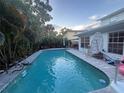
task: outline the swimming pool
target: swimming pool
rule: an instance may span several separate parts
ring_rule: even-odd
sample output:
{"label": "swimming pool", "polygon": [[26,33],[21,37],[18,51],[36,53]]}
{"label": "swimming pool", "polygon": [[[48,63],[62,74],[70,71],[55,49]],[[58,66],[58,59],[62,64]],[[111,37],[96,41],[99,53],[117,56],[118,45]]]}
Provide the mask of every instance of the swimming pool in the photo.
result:
{"label": "swimming pool", "polygon": [[109,80],[107,76],[102,72],[89,64],[73,55],[72,55],[64,50],[47,50],[49,51],[44,51],[35,59],[33,64],[25,69],[5,90],[1,93],[87,93],[91,91],[103,88],[109,85]]}

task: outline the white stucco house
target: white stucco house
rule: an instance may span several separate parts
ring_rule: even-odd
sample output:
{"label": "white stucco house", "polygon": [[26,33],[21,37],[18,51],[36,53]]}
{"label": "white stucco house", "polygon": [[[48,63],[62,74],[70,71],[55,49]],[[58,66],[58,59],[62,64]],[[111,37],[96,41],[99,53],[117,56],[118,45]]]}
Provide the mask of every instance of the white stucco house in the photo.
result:
{"label": "white stucco house", "polygon": [[67,29],[67,30],[64,35],[63,38],[66,38],[71,41],[72,45],[72,46],[76,46],[74,45],[78,46],[78,36],[75,35],[81,32],[80,30],[75,30]]}
{"label": "white stucco house", "polygon": [[[97,20],[97,21],[99,25],[99,26],[95,28],[87,29],[84,31],[81,32],[83,33],[78,34],[79,40],[78,44],[79,48],[79,51],[87,51],[88,48],[88,50],[94,47],[92,46],[95,46],[95,43],[97,43],[96,45],[99,49],[100,51],[104,50],[106,52],[114,54],[123,55],[124,55],[124,8],[123,8],[121,9],[120,9],[104,17]],[[98,41],[98,42],[93,40],[95,39],[96,37]],[[97,37],[99,35],[98,39]],[[98,33],[99,33],[99,34],[95,34]]]}

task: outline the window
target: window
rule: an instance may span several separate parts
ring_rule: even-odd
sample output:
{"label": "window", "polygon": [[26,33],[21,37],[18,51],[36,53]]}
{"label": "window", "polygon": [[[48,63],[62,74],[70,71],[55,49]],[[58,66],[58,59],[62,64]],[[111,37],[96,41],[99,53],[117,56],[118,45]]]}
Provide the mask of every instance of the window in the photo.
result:
{"label": "window", "polygon": [[112,53],[123,54],[123,50],[124,38],[124,30],[123,32],[119,32],[109,33],[109,40],[108,51]]}
{"label": "window", "polygon": [[89,43],[90,41],[89,37],[81,37],[81,47],[86,48],[88,48],[89,47]]}

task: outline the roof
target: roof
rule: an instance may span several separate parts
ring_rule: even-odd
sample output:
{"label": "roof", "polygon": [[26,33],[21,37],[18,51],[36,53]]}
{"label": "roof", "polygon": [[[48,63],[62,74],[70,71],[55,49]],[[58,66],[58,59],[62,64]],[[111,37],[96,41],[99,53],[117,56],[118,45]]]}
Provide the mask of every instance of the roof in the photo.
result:
{"label": "roof", "polygon": [[98,22],[99,20],[103,20],[110,17],[114,16],[123,12],[124,12],[124,8],[122,8],[106,16],[99,19],[98,18]]}
{"label": "roof", "polygon": [[86,35],[84,36],[89,35],[87,36],[94,34],[95,32],[99,32],[103,33],[108,32],[123,31],[124,31],[124,20],[120,20],[122,21],[118,21],[118,22],[107,25],[101,26],[100,27],[88,30],[86,30],[76,36],[79,36]]}

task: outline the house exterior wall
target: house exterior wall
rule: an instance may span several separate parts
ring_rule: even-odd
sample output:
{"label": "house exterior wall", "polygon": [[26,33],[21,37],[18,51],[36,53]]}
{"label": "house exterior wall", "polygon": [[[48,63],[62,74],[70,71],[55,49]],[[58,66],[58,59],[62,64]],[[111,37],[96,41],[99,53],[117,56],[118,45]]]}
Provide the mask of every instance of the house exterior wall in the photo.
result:
{"label": "house exterior wall", "polygon": [[93,39],[93,35],[91,35],[90,38],[90,46],[91,44]]}
{"label": "house exterior wall", "polygon": [[[103,48],[107,53],[108,51],[108,42],[109,36],[108,38],[108,33],[102,33],[102,37],[100,38],[103,38]],[[79,47],[79,51],[86,52],[89,50],[86,48],[82,48],[81,45],[81,37],[79,37],[79,43],[78,41]],[[90,45],[91,45],[94,35],[95,34],[89,36],[90,38]]]}
{"label": "house exterior wall", "polygon": [[109,38],[109,37],[108,33],[104,33],[102,34],[103,38],[103,48],[107,53],[108,51],[108,44],[109,40],[108,42]]}
{"label": "house exterior wall", "polygon": [[[100,25],[99,27],[101,26],[109,25],[113,23],[115,23],[124,20],[124,11],[121,11],[121,13],[117,12],[115,13],[115,14],[108,15],[107,17],[105,17],[97,21],[99,22]],[[103,38],[103,48],[105,51],[108,52],[108,48],[109,48],[109,34],[112,31],[104,32],[102,33],[102,38]],[[79,46],[79,51],[83,51],[83,52],[85,51],[85,52],[88,50],[86,48],[82,48],[80,43],[80,46]],[[95,33],[91,35],[89,35],[90,38],[90,47],[93,39],[95,37],[93,36]],[[124,44],[123,44],[123,55],[124,55]],[[117,15],[116,13],[118,13]],[[81,42],[78,42],[81,43]],[[114,31],[113,31],[114,32]],[[115,31],[116,32],[116,31]],[[118,32],[118,31],[117,31]],[[80,37],[79,38],[80,38]],[[123,43],[124,43],[124,42]]]}
{"label": "house exterior wall", "polygon": [[[124,20],[124,12],[120,12],[122,13],[119,13],[110,17],[108,17],[104,19],[100,20],[101,21],[100,24],[101,26],[108,25],[112,23],[115,23],[119,21]],[[108,52],[108,48],[109,38],[109,32],[107,33],[103,33],[103,49],[107,52]],[[124,53],[124,43],[123,45],[123,55]]]}
{"label": "house exterior wall", "polygon": [[[109,33],[102,33],[103,43],[103,50],[106,52],[108,52],[108,48],[109,38]],[[79,44],[78,48],[79,46],[79,51],[86,53],[87,53],[88,49],[86,48],[82,48],[81,45],[81,38],[79,36],[78,46]],[[90,38],[90,46],[93,39],[93,35],[91,35]],[[124,54],[124,43],[123,45],[123,56]]]}
{"label": "house exterior wall", "polygon": [[87,53],[88,51],[88,49],[80,47],[79,51],[84,52],[82,53]]}
{"label": "house exterior wall", "polygon": [[77,39],[79,37],[75,36],[77,33],[77,32],[72,31],[74,32],[70,31],[69,33],[69,31],[65,34],[64,38],[67,38],[69,40]]}

